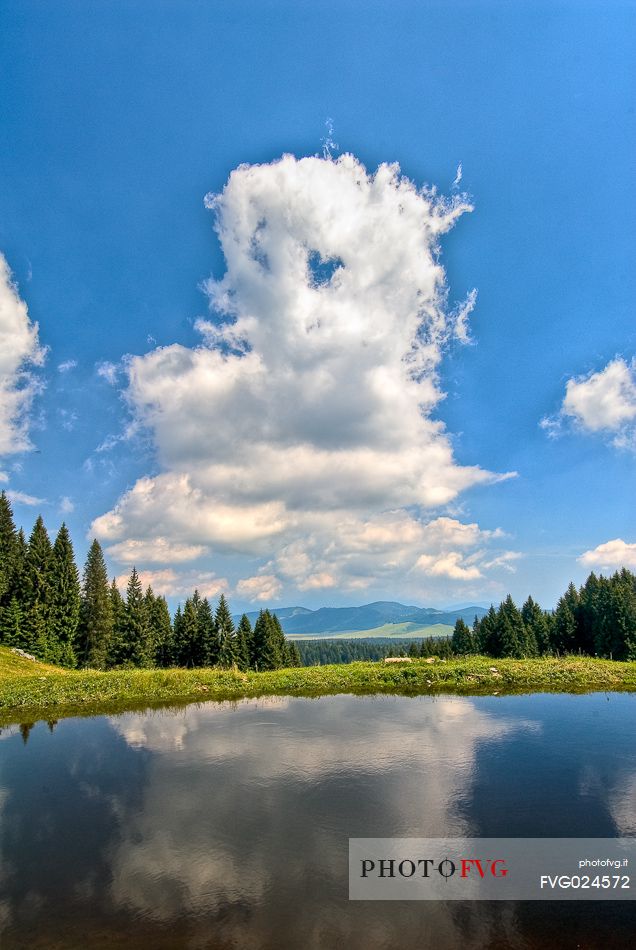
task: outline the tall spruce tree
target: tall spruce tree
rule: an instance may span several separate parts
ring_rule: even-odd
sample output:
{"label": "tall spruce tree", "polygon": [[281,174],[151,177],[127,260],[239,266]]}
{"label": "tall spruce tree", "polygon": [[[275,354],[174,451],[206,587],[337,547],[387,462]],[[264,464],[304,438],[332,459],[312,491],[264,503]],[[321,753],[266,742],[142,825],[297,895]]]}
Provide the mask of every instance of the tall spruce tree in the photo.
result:
{"label": "tall spruce tree", "polygon": [[521,611],[521,615],[526,629],[530,651],[528,655],[533,656],[538,654],[545,655],[550,652],[550,644],[548,624],[544,612],[536,602],[529,596],[523,606]]}
{"label": "tall spruce tree", "polygon": [[[291,641],[287,645],[287,664],[291,667],[301,667],[303,664],[300,652],[295,642]],[[415,646],[415,651],[409,655],[413,656],[419,656],[419,652]],[[416,644],[411,644],[412,648]]]}
{"label": "tall spruce tree", "polygon": [[203,665],[210,666],[216,665],[218,661],[219,649],[219,643],[213,613],[208,598],[206,597],[201,600],[198,610],[198,621],[201,639],[203,647]]}
{"label": "tall spruce tree", "polygon": [[237,630],[237,662],[240,669],[245,670],[249,669],[252,664],[252,657],[253,647],[252,643],[253,635],[252,627],[249,619],[245,613],[241,617]]}
{"label": "tall spruce tree", "polygon": [[470,629],[462,618],[457,618],[451,640],[453,651],[456,655],[466,655],[474,652],[474,644]]}
{"label": "tall spruce tree", "polygon": [[125,610],[123,628],[123,642],[122,647],[123,661],[122,665],[138,667],[152,666],[152,657],[149,639],[148,621],[142,586],[137,570],[133,565],[127,586]]}
{"label": "tall spruce tree", "polygon": [[113,618],[107,571],[102,549],[98,541],[94,539],[89,550],[84,570],[80,603],[80,617],[77,652],[79,664],[96,669],[105,669],[113,631]]}
{"label": "tall spruce tree", "polygon": [[67,667],[75,667],[77,663],[75,650],[80,611],[80,588],[78,571],[75,562],[72,544],[67,527],[63,522],[56,538],[53,549],[50,591],[49,620],[49,638],[51,659]]}
{"label": "tall spruce tree", "polygon": [[196,590],[194,595],[186,600],[183,613],[181,637],[182,637],[181,664],[187,667],[199,667],[204,665],[205,655],[205,647],[199,622],[199,613],[201,605],[201,597]]}
{"label": "tall spruce tree", "polygon": [[159,667],[168,667],[171,663],[171,652],[172,626],[167,602],[164,596],[157,596],[154,601],[150,622],[153,632],[153,639],[155,655],[155,665]]}
{"label": "tall spruce tree", "polygon": [[[284,653],[281,649],[280,623],[277,627],[274,623],[272,615],[269,610],[261,610],[255,623],[253,635],[254,667],[258,670],[271,670],[280,668],[284,661]],[[284,635],[283,637],[283,649],[284,647]]]}
{"label": "tall spruce tree", "polygon": [[575,651],[577,644],[577,627],[575,615],[571,607],[571,603],[565,595],[559,599],[554,616],[554,622],[552,632],[552,645],[554,652],[558,655],[564,655]]}
{"label": "tall spruce tree", "polygon": [[109,597],[112,619],[112,630],[106,655],[106,667],[111,668],[116,667],[125,662],[127,655],[125,643],[126,631],[126,613],[125,602],[117,585],[116,580],[113,576],[109,590]]}
{"label": "tall spruce tree", "polygon": [[229,667],[237,662],[237,657],[235,629],[234,625],[225,596],[221,594],[215,614],[215,627],[219,645],[218,664],[223,667]]}
{"label": "tall spruce tree", "polygon": [[183,646],[183,613],[180,603],[176,611],[173,623],[170,654],[171,654],[171,665],[180,666],[184,665],[182,661],[182,657],[184,653]]}
{"label": "tall spruce tree", "polygon": [[24,573],[24,596],[23,607],[25,632],[28,642],[27,647],[42,660],[56,662],[56,653],[55,644],[51,642],[49,635],[49,620],[53,559],[51,542],[41,515],[36,521],[28,543]]}
{"label": "tall spruce tree", "polygon": [[9,604],[13,593],[13,585],[18,553],[18,540],[11,506],[5,491],[1,491],[0,496],[0,610]]}
{"label": "tall spruce tree", "polygon": [[499,645],[499,657],[521,658],[525,655],[526,643],[526,633],[521,614],[509,594],[500,606],[497,616],[497,630]]}

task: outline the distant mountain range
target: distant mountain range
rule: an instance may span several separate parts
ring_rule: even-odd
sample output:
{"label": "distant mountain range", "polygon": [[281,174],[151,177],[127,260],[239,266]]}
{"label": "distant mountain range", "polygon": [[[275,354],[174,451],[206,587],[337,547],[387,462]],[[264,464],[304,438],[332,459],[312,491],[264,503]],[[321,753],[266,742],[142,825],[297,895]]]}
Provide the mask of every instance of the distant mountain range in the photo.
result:
{"label": "distant mountain range", "polygon": [[[475,605],[453,610],[440,610],[433,608],[425,608],[393,602],[380,601],[356,607],[325,607],[314,610],[302,607],[288,607],[275,609],[284,631],[289,636],[321,637],[368,632],[369,636],[380,635],[384,636],[391,635],[391,625],[402,625],[395,632],[408,632],[408,636],[428,635],[430,631],[424,632],[424,628],[437,627],[452,627],[460,616],[470,626],[476,616],[481,617],[487,612],[484,607]],[[251,611],[247,615],[253,624],[258,616],[259,611]],[[449,631],[441,629],[433,632],[445,633]],[[238,623],[240,614],[233,618]]]}

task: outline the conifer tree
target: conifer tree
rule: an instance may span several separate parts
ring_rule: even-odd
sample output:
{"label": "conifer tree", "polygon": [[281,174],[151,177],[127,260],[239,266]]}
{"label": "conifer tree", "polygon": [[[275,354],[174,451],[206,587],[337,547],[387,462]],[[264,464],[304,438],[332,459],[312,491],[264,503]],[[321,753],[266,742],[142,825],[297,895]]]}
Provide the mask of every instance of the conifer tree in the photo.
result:
{"label": "conifer tree", "polygon": [[143,601],[146,624],[146,644],[145,646],[147,657],[144,666],[154,666],[156,653],[155,632],[153,623],[156,598],[152,589],[151,585],[148,585],[145,592]]}
{"label": "conifer tree", "polygon": [[106,566],[102,550],[98,541],[94,539],[89,550],[84,570],[80,606],[80,619],[77,654],[81,665],[97,669],[104,669],[110,646],[113,633],[113,618]]}
{"label": "conifer tree", "polygon": [[8,605],[1,610],[0,617],[0,644],[11,647],[25,648],[25,638],[23,630],[23,615],[17,598],[13,597]]}
{"label": "conifer tree", "polygon": [[204,660],[203,641],[199,624],[199,611],[201,603],[199,594],[197,590],[193,596],[187,599],[184,607],[181,632],[182,639],[181,656],[181,665],[188,667],[202,666]]}
{"label": "conifer tree", "polygon": [[171,646],[171,665],[181,666],[184,665],[182,661],[183,649],[183,613],[180,603],[176,611],[173,623]]}
{"label": "conifer tree", "polygon": [[11,505],[5,491],[1,491],[0,496],[0,609],[7,605],[11,599],[14,577],[16,568],[18,541]]}
{"label": "conifer tree", "polygon": [[41,515],[37,519],[28,542],[24,574],[24,625],[29,647],[36,656],[45,661],[55,661],[56,657],[55,645],[50,642],[48,631],[53,559],[51,543]]}
{"label": "conifer tree", "polygon": [[254,662],[255,670],[269,670],[281,668],[284,660],[284,654],[281,650],[281,644],[279,634],[280,624],[276,627],[273,621],[272,615],[269,610],[261,610],[255,624],[253,636]]}
{"label": "conifer tree", "polygon": [[[288,664],[292,667],[299,667],[303,665],[299,650],[295,642],[291,641],[288,645]],[[417,649],[413,655],[418,655]]]}
{"label": "conifer tree", "polygon": [[245,612],[242,616],[237,629],[237,662],[240,670],[246,670],[250,668],[252,664],[252,643],[253,633],[250,621]]}
{"label": "conifer tree", "polygon": [[497,632],[499,643],[499,651],[497,655],[503,657],[520,658],[524,656],[526,638],[525,629],[521,615],[509,594],[501,604],[497,616]]}
{"label": "conifer tree", "polygon": [[133,566],[127,587],[122,641],[123,665],[142,667],[151,665],[152,659],[149,642],[148,620],[146,614],[142,585],[135,567]]}
{"label": "conifer tree", "polygon": [[466,655],[474,652],[474,645],[470,629],[462,618],[457,618],[451,640],[453,652],[457,655]]}
{"label": "conifer tree", "polygon": [[479,620],[475,619],[474,631],[473,635],[474,639],[475,649],[477,653],[491,656],[499,656],[501,646],[498,636],[497,612],[492,604],[487,614]]}
{"label": "conifer tree", "polygon": [[49,630],[50,656],[53,661],[68,667],[76,667],[76,658],[75,649],[80,610],[80,588],[78,571],[75,562],[72,544],[66,524],[62,524],[53,547],[49,615]]}
{"label": "conifer tree", "polygon": [[171,650],[172,628],[171,620],[167,602],[164,596],[157,596],[154,601],[150,622],[152,627],[155,656],[155,665],[159,667],[168,667],[171,663]]}
{"label": "conifer tree", "polygon": [[218,661],[219,649],[219,643],[211,607],[208,598],[203,598],[200,603],[198,610],[198,621],[202,645],[203,661],[203,665],[210,666],[216,665]]}
{"label": "conifer tree", "polygon": [[215,626],[219,644],[218,665],[225,667],[229,667],[237,662],[236,641],[234,624],[224,595],[221,594],[215,614]]}
{"label": "conifer tree", "polygon": [[577,626],[575,616],[571,606],[571,601],[565,595],[559,599],[554,616],[554,622],[552,632],[552,645],[555,652],[559,655],[563,655],[574,651],[576,647],[577,633]]}
{"label": "conifer tree", "polygon": [[125,645],[126,629],[126,617],[125,602],[117,585],[116,580],[113,576],[108,592],[112,621],[112,628],[106,654],[106,668],[116,667],[125,662],[127,654]]}
{"label": "conifer tree", "polygon": [[539,655],[547,655],[550,651],[550,643],[548,627],[545,614],[536,602],[529,596],[522,607],[521,614],[525,627],[528,639],[528,651],[526,655],[532,656]]}

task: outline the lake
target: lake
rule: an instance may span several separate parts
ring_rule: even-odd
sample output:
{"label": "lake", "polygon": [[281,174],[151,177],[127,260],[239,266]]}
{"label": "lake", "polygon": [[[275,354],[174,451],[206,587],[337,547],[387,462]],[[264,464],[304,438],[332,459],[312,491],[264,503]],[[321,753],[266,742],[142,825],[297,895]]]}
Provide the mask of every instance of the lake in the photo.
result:
{"label": "lake", "polygon": [[273,698],[61,721],[4,729],[0,735],[0,941],[3,950],[18,948],[191,948],[195,950],[334,950],[421,950],[425,948],[624,948],[635,943],[636,923],[633,903],[349,902],[348,897],[348,837],[607,837],[636,835],[636,694],[503,696]]}

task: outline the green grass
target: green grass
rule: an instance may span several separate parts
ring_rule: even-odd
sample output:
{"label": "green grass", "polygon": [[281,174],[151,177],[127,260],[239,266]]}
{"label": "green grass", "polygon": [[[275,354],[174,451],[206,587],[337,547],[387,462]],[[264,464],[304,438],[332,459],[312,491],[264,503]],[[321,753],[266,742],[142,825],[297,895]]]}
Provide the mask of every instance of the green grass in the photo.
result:
{"label": "green grass", "polygon": [[398,638],[396,639],[450,636],[453,631],[453,626],[445,624],[423,625],[413,622],[403,622],[401,623],[389,623],[370,629],[354,631],[339,631],[327,633],[313,634],[309,633],[288,635],[288,639],[295,640],[315,640],[349,639]]}
{"label": "green grass", "polygon": [[77,715],[105,713],[212,699],[223,700],[270,695],[315,696],[342,693],[362,694],[381,693],[411,695],[443,692],[474,695],[534,692],[636,691],[636,664],[584,658],[521,660],[495,660],[479,657],[428,664],[425,659],[402,664],[386,664],[382,661],[290,669],[259,673],[217,669],[121,670],[108,672],[64,670],[18,658],[5,648],[0,648],[0,725]]}

